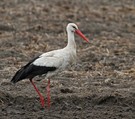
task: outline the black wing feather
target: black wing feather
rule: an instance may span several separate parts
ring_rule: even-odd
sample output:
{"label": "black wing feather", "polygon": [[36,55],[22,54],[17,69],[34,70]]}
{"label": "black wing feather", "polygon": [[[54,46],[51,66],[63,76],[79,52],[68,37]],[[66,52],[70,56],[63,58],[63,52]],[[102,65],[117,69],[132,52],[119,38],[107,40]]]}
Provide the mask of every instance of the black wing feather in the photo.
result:
{"label": "black wing feather", "polygon": [[39,56],[33,59],[19,70],[18,70],[12,79],[11,82],[15,83],[26,78],[30,78],[31,79],[36,76],[38,75],[47,74],[47,72],[51,71],[55,71],[56,69],[56,67],[51,67],[41,66],[37,66],[32,64],[35,60],[39,58]]}

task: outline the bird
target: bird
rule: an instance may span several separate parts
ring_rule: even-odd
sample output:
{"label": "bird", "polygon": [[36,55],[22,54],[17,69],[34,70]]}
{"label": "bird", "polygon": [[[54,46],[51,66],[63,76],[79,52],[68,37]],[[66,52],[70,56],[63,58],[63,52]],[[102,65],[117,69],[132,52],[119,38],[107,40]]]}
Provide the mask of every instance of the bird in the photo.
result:
{"label": "bird", "polygon": [[15,84],[16,83],[19,81],[26,79],[30,79],[29,80],[33,86],[39,96],[42,107],[44,107],[44,98],[37,87],[36,86],[34,82],[33,83],[33,79],[35,76],[39,76],[41,75],[45,76],[45,79],[48,79],[48,83],[46,88],[47,92],[47,101],[49,109],[50,107],[50,78],[56,75],[64,70],[69,66],[75,63],[76,61],[76,48],[75,35],[73,34],[77,34],[78,35],[88,43],[90,43],[90,42],[79,29],[77,25],[74,23],[68,23],[67,27],[66,28],[67,32],[68,42],[66,46],[64,48],[51,51],[44,53],[40,55],[39,55],[33,59],[29,61],[26,65],[22,66],[15,74],[11,80],[11,82]]}

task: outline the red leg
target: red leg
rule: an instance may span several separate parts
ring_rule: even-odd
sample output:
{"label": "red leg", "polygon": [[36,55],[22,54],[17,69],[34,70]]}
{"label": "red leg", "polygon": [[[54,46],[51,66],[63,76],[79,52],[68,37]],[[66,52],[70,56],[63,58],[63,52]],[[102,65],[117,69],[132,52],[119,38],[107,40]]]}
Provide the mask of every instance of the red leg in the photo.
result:
{"label": "red leg", "polygon": [[32,84],[34,88],[38,94],[40,98],[40,101],[43,108],[44,106],[44,98],[41,94],[36,86],[32,80],[29,81],[32,83]]}
{"label": "red leg", "polygon": [[48,108],[50,108],[50,98],[51,100],[50,93],[50,79],[48,79],[48,84],[46,90],[47,88],[47,96]]}

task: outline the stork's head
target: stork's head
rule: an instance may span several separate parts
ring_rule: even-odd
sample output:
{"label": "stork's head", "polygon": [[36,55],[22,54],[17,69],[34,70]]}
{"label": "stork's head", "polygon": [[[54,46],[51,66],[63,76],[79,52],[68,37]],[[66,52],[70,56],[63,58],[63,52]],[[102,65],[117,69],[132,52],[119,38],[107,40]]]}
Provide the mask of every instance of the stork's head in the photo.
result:
{"label": "stork's head", "polygon": [[89,41],[78,28],[78,26],[77,25],[73,23],[69,23],[67,26],[67,33],[69,31],[75,33],[85,40],[86,42],[90,42]]}
{"label": "stork's head", "polygon": [[69,23],[67,26],[67,31],[76,32],[74,31],[78,29],[77,25],[73,23]]}

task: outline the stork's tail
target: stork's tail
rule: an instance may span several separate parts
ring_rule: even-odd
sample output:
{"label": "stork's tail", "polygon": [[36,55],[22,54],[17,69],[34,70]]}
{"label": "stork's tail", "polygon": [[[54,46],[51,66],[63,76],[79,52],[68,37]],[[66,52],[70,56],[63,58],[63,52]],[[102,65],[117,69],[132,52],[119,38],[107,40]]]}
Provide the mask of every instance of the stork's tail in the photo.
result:
{"label": "stork's tail", "polygon": [[16,83],[21,80],[22,80],[26,77],[25,74],[24,68],[22,68],[16,72],[11,81],[12,83]]}

